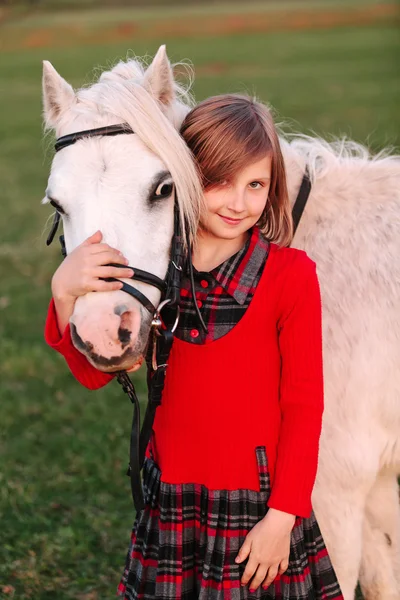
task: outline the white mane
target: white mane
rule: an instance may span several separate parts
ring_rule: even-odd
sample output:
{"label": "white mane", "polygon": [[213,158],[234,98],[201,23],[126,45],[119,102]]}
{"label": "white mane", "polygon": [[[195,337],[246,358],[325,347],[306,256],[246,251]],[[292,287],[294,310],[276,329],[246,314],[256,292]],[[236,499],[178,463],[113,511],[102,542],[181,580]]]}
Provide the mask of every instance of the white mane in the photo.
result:
{"label": "white mane", "polygon": [[372,162],[390,169],[390,165],[397,171],[399,166],[400,156],[390,155],[391,149],[387,148],[374,155],[367,147],[354,141],[345,138],[338,139],[334,139],[330,142],[321,138],[298,133],[291,133],[284,136],[283,143],[289,143],[292,157],[297,156],[300,161],[304,160],[307,165],[312,183],[318,178],[321,178],[335,170],[350,167],[357,167],[361,168],[365,165]]}

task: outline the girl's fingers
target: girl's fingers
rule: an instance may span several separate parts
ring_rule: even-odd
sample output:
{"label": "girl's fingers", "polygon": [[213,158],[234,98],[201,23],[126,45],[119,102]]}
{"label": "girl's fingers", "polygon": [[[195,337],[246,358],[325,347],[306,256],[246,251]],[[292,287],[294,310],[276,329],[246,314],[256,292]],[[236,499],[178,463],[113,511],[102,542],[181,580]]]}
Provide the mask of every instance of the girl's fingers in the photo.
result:
{"label": "girl's fingers", "polygon": [[127,265],[129,262],[116,251],[105,251],[97,254],[91,255],[89,264],[91,264],[96,267],[97,266],[104,266],[110,263],[114,263],[123,265]]}
{"label": "girl's fingers", "polygon": [[245,570],[241,579],[241,583],[242,585],[246,585],[254,575],[257,568],[258,568],[258,564],[256,560],[252,558],[251,554],[247,564],[245,568]]}
{"label": "girl's fingers", "polygon": [[122,283],[120,282],[108,282],[101,280],[97,279],[94,283],[91,291],[99,292],[112,291],[118,290],[122,288]]}
{"label": "girl's fingers", "polygon": [[97,243],[99,244],[92,245],[90,248],[90,253],[92,254],[96,254],[107,251],[112,251],[122,255],[122,254],[118,249],[114,248],[109,245],[105,243]]}
{"label": "girl's fingers", "polygon": [[93,244],[97,244],[101,242],[102,238],[102,234],[100,230],[97,231],[86,239],[81,245],[83,246],[87,246]]}
{"label": "girl's fingers", "polygon": [[260,564],[259,565],[256,571],[252,580],[249,585],[249,591],[252,592],[256,590],[263,582],[266,577],[267,571],[266,567]]}
{"label": "girl's fingers", "polygon": [[262,586],[264,590],[268,588],[275,579],[278,573],[278,565],[274,565],[274,566],[269,567],[267,576],[265,578],[262,582]]}
{"label": "girl's fingers", "polygon": [[285,560],[281,562],[279,568],[279,574],[284,574],[288,568],[288,560]]}
{"label": "girl's fingers", "polygon": [[238,554],[235,559],[235,562],[240,562],[245,559],[249,555],[251,547],[251,541],[250,541],[247,536],[244,542],[239,550]]}
{"label": "girl's fingers", "polygon": [[100,278],[108,278],[110,277],[122,279],[125,278],[132,278],[134,272],[132,269],[112,267],[107,267],[103,266],[94,271],[94,276]]}

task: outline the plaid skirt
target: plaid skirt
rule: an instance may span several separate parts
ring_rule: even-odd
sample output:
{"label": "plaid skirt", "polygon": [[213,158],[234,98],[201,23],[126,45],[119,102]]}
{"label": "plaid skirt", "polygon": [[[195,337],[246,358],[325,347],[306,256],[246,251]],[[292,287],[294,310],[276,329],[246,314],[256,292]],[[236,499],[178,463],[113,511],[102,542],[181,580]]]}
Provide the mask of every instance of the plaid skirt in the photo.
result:
{"label": "plaid skirt", "polygon": [[211,490],[203,485],[194,483],[176,484],[166,483],[160,480],[161,472],[152,455],[146,457],[143,470],[143,485],[145,508],[136,515],[124,573],[116,594],[127,600],[223,600],[344,600],[314,514],[307,518],[297,517],[291,535],[289,566],[285,573],[277,577],[265,591],[260,585],[255,592],[250,593],[249,585],[241,586],[240,582],[248,559],[237,565],[234,560],[250,529],[265,516],[268,509],[266,505],[271,490],[265,445],[255,448],[260,484],[260,492],[246,489],[230,490]]}

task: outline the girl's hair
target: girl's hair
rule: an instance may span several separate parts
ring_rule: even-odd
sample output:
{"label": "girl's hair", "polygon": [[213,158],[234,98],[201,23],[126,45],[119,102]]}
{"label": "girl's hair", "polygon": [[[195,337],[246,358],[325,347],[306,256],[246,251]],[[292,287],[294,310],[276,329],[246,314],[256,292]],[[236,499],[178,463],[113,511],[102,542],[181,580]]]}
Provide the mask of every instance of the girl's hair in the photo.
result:
{"label": "girl's hair", "polygon": [[188,113],[181,127],[181,134],[192,152],[198,164],[204,190],[210,188],[222,181],[232,181],[237,173],[250,164],[258,161],[268,154],[272,157],[271,183],[265,208],[258,224],[266,238],[283,246],[289,246],[293,237],[293,224],[287,189],[285,167],[277,133],[270,110],[263,104],[247,96],[235,94],[226,94],[208,98],[200,103]]}

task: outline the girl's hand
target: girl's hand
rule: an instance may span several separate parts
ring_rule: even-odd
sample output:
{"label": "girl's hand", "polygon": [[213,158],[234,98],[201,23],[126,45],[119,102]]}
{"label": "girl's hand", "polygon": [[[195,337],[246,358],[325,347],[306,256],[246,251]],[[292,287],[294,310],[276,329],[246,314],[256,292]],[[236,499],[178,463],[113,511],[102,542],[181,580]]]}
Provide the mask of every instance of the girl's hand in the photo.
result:
{"label": "girl's hand", "polygon": [[249,555],[248,562],[241,580],[241,585],[246,585],[253,576],[249,591],[254,592],[261,583],[263,589],[267,589],[278,575],[282,574],[287,570],[289,561],[291,533],[297,516],[270,508],[265,517],[256,524],[248,533],[235,561],[240,564]]}
{"label": "girl's hand", "polygon": [[52,294],[55,300],[64,304],[74,304],[77,297],[84,295],[89,292],[110,291],[121,289],[122,285],[120,282],[107,282],[100,279],[109,277],[120,278],[130,278],[134,274],[131,269],[103,266],[109,263],[128,264],[122,253],[106,244],[101,242],[102,236],[101,232],[97,231],[71,252],[59,266],[52,279]]}

